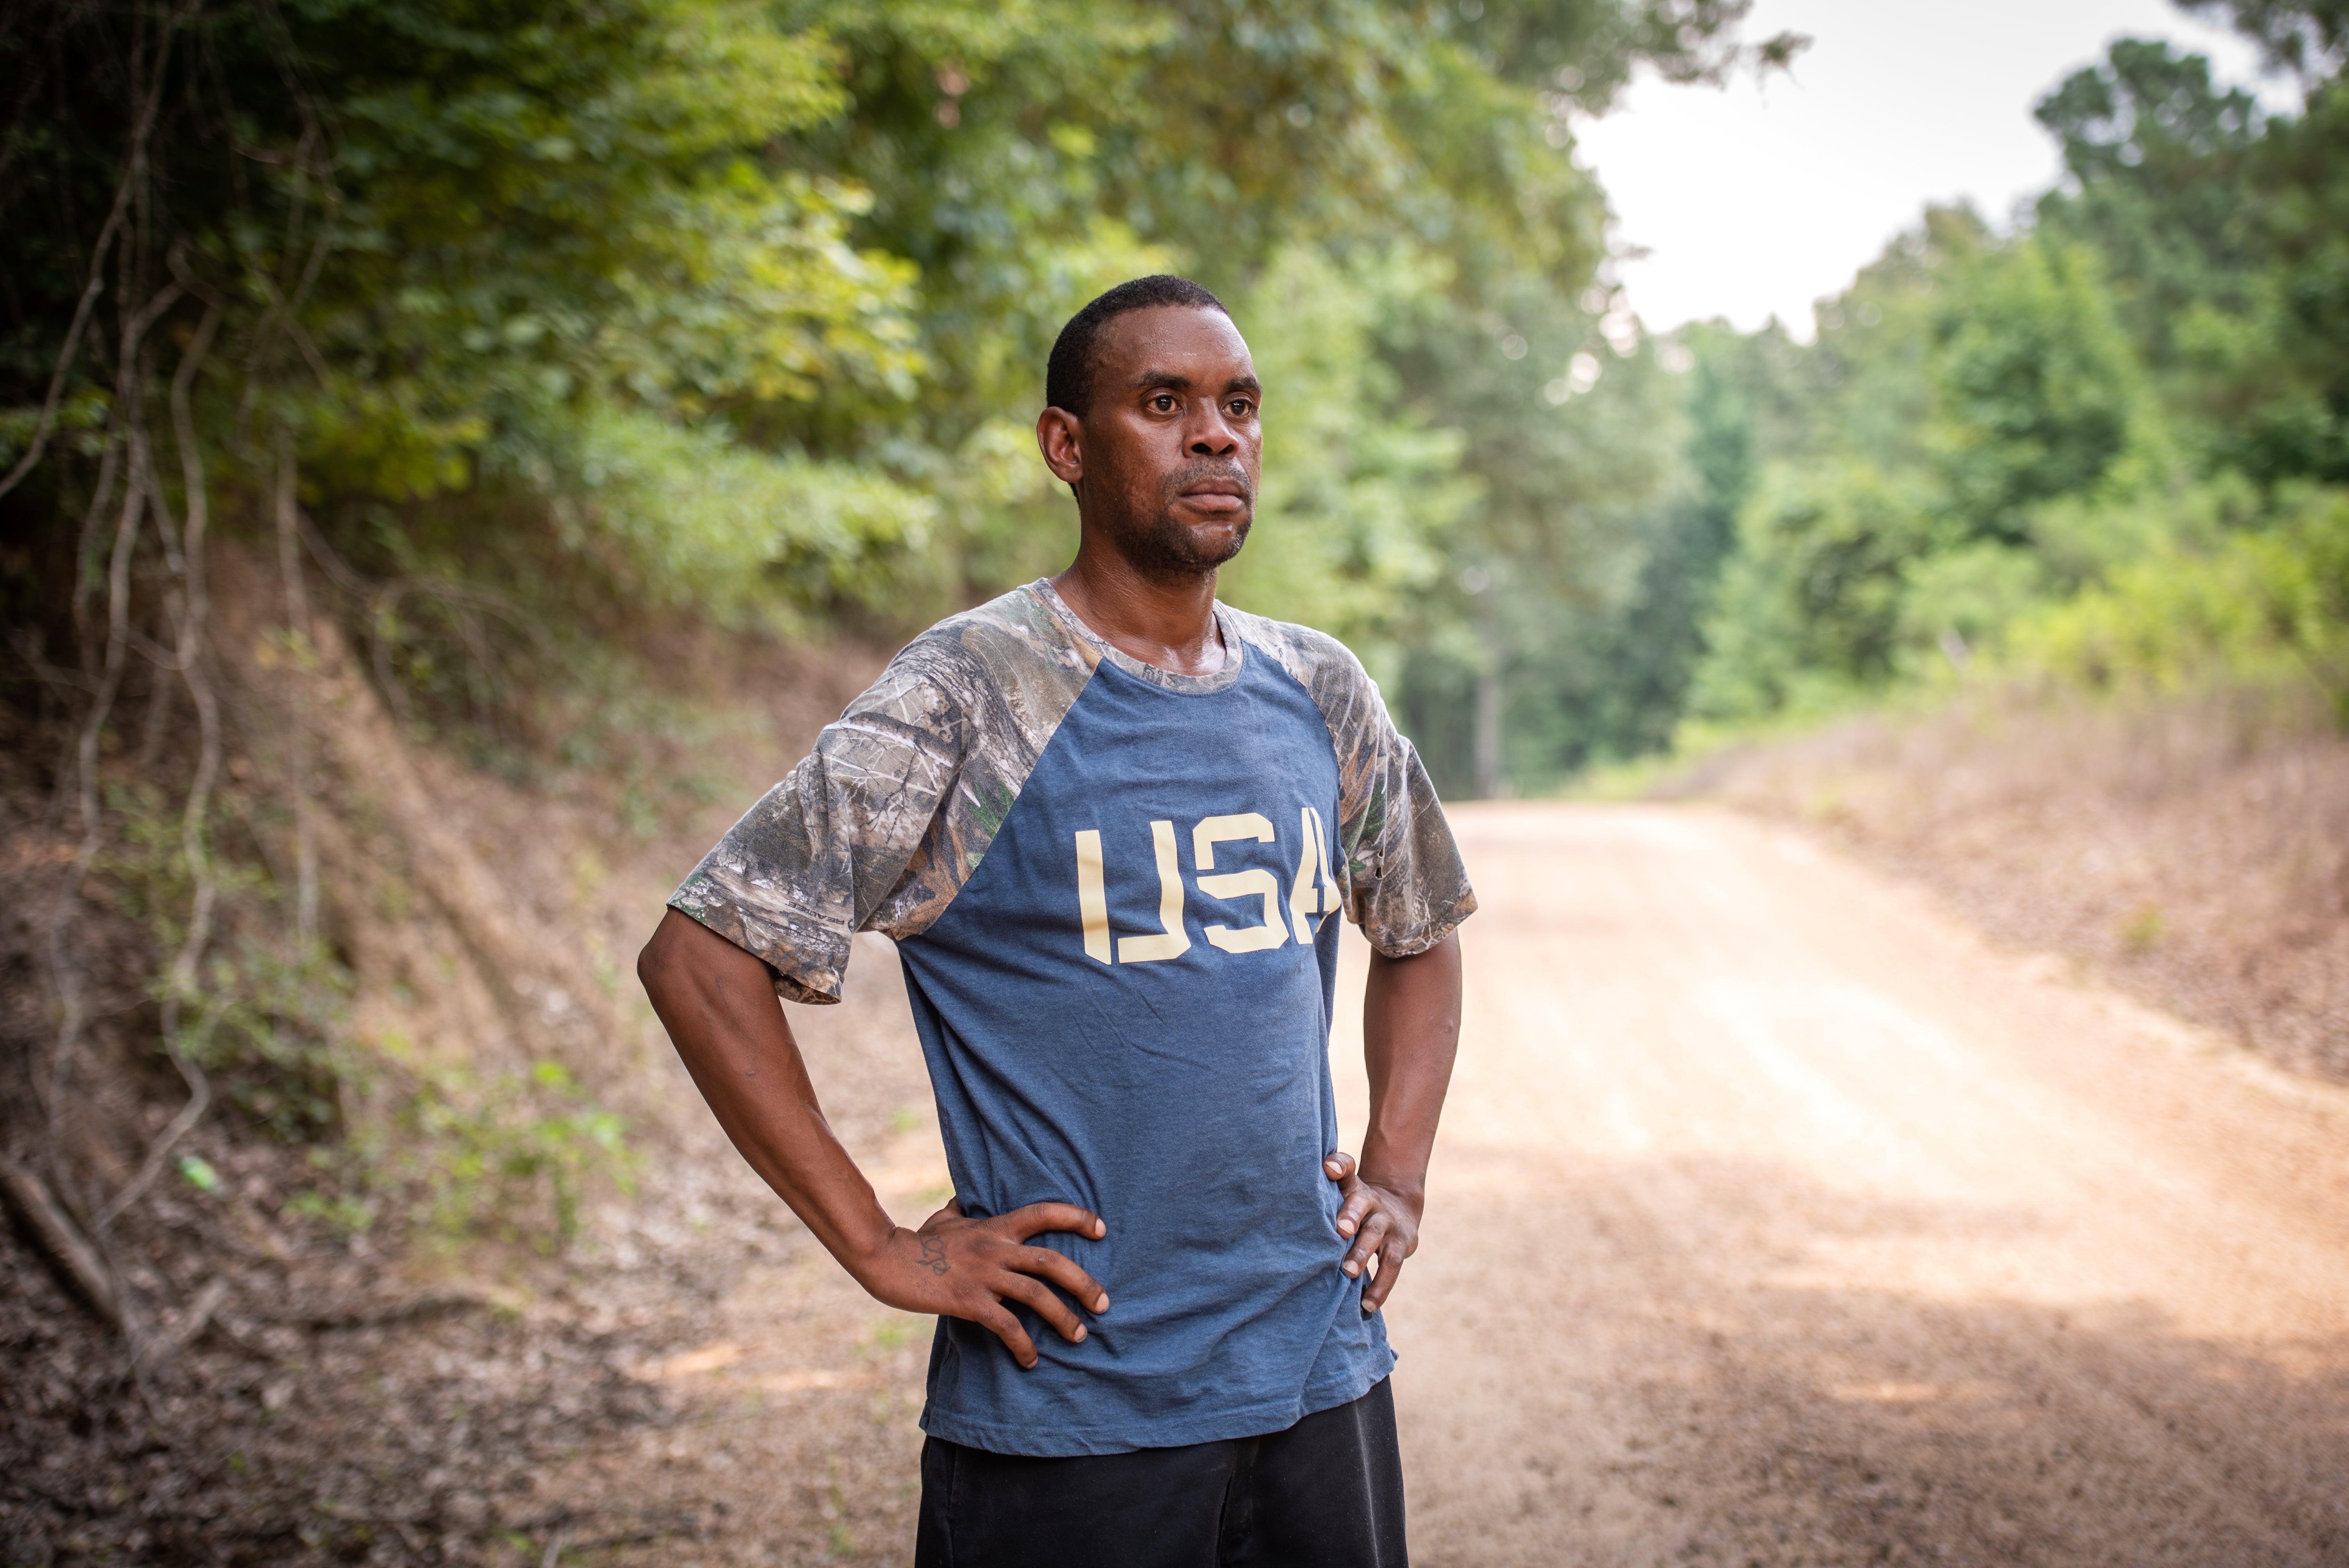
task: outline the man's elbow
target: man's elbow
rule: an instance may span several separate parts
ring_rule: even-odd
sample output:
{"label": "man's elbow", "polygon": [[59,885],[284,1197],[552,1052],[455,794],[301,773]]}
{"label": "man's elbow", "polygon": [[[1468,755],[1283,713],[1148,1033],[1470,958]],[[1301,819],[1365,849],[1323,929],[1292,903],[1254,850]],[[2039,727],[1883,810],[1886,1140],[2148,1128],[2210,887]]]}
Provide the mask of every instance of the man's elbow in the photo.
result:
{"label": "man's elbow", "polygon": [[674,910],[669,910],[640,951],[636,960],[636,970],[639,982],[657,1010],[675,975],[677,959],[676,923],[679,918]]}

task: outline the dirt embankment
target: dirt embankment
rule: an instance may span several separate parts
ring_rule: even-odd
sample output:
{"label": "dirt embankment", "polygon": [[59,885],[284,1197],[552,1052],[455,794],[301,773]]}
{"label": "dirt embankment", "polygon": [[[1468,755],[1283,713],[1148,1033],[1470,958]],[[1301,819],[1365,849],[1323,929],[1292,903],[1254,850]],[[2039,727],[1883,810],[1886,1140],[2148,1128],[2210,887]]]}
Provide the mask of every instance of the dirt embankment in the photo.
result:
{"label": "dirt embankment", "polygon": [[[538,1561],[550,1540],[692,1539],[704,1522],[629,1498],[551,1506],[533,1490],[552,1458],[676,1420],[676,1403],[636,1371],[701,1331],[709,1304],[759,1260],[788,1256],[804,1235],[740,1181],[689,1100],[627,967],[678,875],[878,665],[880,650],[809,653],[679,634],[657,658],[665,691],[636,714],[595,715],[592,756],[519,779],[472,767],[400,731],[328,624],[307,655],[286,644],[265,573],[222,551],[212,671],[222,695],[222,769],[211,837],[233,879],[213,953],[250,968],[244,939],[293,907],[251,895],[254,878],[293,883],[297,747],[316,839],[320,931],[350,982],[331,1007],[347,1072],[326,1083],[349,1137],[316,1153],[273,1137],[258,1079],[215,1065],[212,1105],[144,1197],[101,1221],[187,1093],[160,1056],[150,975],[187,886],[140,856],[162,823],[173,845],[194,723],[172,680],[133,676],[100,749],[105,845],[79,899],[61,898],[82,825],[53,770],[72,738],[32,711],[0,713],[0,1151],[83,1232],[129,1316],[127,1334],[95,1313],[14,1202],[0,1233],[0,1563]],[[547,1256],[548,1185],[499,1169],[533,1157],[527,1141],[419,1143],[411,1096],[429,1080],[487,1103],[541,1061],[561,1062],[594,1102],[621,1113],[636,1161],[626,1186],[589,1171],[579,1241]],[[484,1212],[471,1241],[416,1217],[436,1180],[513,1194],[528,1212]],[[886,1083],[836,1108],[848,1137],[882,1137],[903,1101]],[[83,989],[88,1022],[59,1057],[57,954]]]}
{"label": "dirt embankment", "polygon": [[2001,943],[2063,955],[2125,991],[2219,1031],[2291,1069],[2349,1083],[2349,746],[2314,695],[2225,694],[2135,708],[2011,696],[1967,702],[1928,719],[1854,719],[1797,740],[1733,750],[1708,759],[1664,787],[1667,798],[1707,797],[1770,817],[1807,823],[1868,861],[1933,887]]}

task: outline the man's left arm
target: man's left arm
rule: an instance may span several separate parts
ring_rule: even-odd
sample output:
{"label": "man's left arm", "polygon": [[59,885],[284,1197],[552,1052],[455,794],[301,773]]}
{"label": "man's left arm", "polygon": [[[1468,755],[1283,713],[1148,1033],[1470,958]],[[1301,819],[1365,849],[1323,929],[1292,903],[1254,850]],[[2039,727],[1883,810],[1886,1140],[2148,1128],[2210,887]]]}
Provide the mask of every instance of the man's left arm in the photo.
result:
{"label": "man's left arm", "polygon": [[1348,1275],[1360,1275],[1374,1255],[1378,1259],[1374,1276],[1362,1291],[1363,1313],[1376,1312],[1392,1294],[1402,1266],[1417,1248],[1428,1162],[1455,1057],[1461,1014],[1462,970],[1457,931],[1423,951],[1402,958],[1372,952],[1364,1003],[1364,1047],[1371,1098],[1369,1124],[1360,1166],[1343,1150],[1330,1155],[1324,1169],[1344,1193],[1336,1228],[1353,1242],[1341,1264]]}

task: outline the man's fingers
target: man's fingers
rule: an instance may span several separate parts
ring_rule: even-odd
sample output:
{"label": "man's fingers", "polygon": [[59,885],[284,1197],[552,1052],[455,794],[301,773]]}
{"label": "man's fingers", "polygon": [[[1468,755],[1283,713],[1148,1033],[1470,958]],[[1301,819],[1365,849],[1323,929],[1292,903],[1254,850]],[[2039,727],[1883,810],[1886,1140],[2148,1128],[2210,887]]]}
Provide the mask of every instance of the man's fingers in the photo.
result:
{"label": "man's fingers", "polygon": [[1098,1314],[1107,1311],[1109,1304],[1105,1291],[1090,1274],[1063,1254],[1041,1247],[1022,1247],[1006,1266],[1043,1277],[1064,1291],[1090,1311]]}
{"label": "man's fingers", "polygon": [[1046,1202],[1030,1204],[1001,1216],[999,1223],[1012,1239],[1022,1242],[1044,1231],[1071,1232],[1096,1240],[1106,1235],[1105,1222],[1091,1212],[1065,1202]]}
{"label": "man's fingers", "polygon": [[1086,1329],[1081,1322],[1064,1302],[1045,1284],[1023,1274],[1012,1274],[999,1288],[1005,1298],[1021,1302],[1034,1311],[1065,1339],[1071,1343],[1081,1343],[1086,1336]]}
{"label": "man's fingers", "polygon": [[972,1315],[971,1320],[997,1335],[1023,1368],[1032,1368],[1038,1360],[1038,1354],[1032,1342],[1014,1315],[990,1297],[986,1306]]}
{"label": "man's fingers", "polygon": [[1323,1168],[1330,1179],[1341,1181],[1354,1171],[1356,1162],[1351,1155],[1342,1150],[1337,1150],[1325,1157]]}
{"label": "man's fingers", "polygon": [[1336,1219],[1336,1228],[1341,1236],[1353,1236],[1361,1226],[1364,1218],[1378,1207],[1378,1195],[1366,1186],[1357,1185],[1345,1200]]}
{"label": "man's fingers", "polygon": [[1344,1270],[1350,1277],[1361,1274],[1371,1255],[1377,1252],[1391,1227],[1391,1221],[1382,1210],[1370,1215],[1343,1261]]}
{"label": "man's fingers", "polygon": [[1381,1253],[1376,1276],[1364,1288],[1361,1300],[1363,1312],[1366,1315],[1379,1310],[1392,1293],[1404,1262],[1400,1245],[1388,1248]]}

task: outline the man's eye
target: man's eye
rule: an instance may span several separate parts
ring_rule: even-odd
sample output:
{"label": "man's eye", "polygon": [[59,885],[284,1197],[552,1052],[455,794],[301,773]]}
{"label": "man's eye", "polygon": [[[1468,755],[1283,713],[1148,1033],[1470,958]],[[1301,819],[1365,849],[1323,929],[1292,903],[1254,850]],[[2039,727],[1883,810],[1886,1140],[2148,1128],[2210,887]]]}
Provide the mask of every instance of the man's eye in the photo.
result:
{"label": "man's eye", "polygon": [[1152,406],[1162,412],[1171,411],[1174,406],[1174,400],[1170,395],[1161,394],[1151,400]]}
{"label": "man's eye", "polygon": [[1247,399],[1236,399],[1229,406],[1230,411],[1235,418],[1246,418],[1252,410],[1252,406]]}

